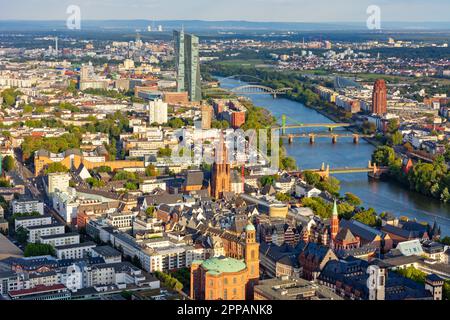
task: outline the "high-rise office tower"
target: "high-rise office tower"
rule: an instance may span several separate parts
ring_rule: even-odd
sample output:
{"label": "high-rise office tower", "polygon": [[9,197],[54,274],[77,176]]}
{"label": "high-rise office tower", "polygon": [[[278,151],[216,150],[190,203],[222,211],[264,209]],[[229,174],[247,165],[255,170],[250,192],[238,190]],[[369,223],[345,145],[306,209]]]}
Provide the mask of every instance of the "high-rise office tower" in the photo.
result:
{"label": "high-rise office tower", "polygon": [[209,105],[202,105],[201,108],[202,125],[202,129],[204,130],[208,130],[211,129],[212,120],[213,110],[211,106]]}
{"label": "high-rise office tower", "polygon": [[187,91],[191,101],[200,101],[202,97],[201,92],[201,77],[200,72],[199,49],[199,38],[193,35],[187,34],[182,31],[174,31],[176,64],[177,72],[177,91],[182,92]]}
{"label": "high-rise office tower", "polygon": [[373,114],[382,115],[386,113],[387,113],[387,89],[385,81],[381,79],[380,79],[375,82],[373,91],[372,104],[372,112]]}
{"label": "high-rise office tower", "polygon": [[156,123],[159,124],[164,124],[168,122],[168,104],[159,99],[160,100],[151,101],[149,105],[149,123],[152,124]]}

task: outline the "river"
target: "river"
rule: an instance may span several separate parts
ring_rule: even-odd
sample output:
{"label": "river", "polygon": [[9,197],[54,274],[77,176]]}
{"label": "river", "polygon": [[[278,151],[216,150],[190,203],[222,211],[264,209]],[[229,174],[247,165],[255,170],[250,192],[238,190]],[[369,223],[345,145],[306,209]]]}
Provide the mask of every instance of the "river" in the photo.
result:
{"label": "river", "polygon": [[[436,220],[441,227],[443,235],[450,235],[450,205],[408,190],[396,183],[369,179],[366,173],[356,173],[354,174],[340,174],[335,176],[341,181],[341,193],[350,192],[358,196],[363,202],[363,206],[367,208],[372,207],[379,213],[386,211],[398,216],[404,216],[421,221],[425,221],[432,224]],[[288,155],[295,158],[300,169],[320,168],[322,163],[329,164],[331,168],[356,167],[367,167],[369,161],[373,152],[374,147],[362,139],[359,144],[355,145],[351,138],[340,138],[337,144],[331,144],[331,138],[316,138],[315,145],[310,145],[309,139],[297,138],[292,145],[284,144]],[[281,122],[282,114],[287,115],[287,124],[294,124],[296,120],[301,123],[332,123],[328,118],[314,110],[307,107],[300,103],[282,98],[273,99],[270,95],[248,95],[254,104],[267,109]],[[237,80],[219,78],[222,82],[222,87],[230,88],[246,84]],[[300,132],[305,129],[293,129],[292,132]],[[325,129],[314,129],[323,132]]]}

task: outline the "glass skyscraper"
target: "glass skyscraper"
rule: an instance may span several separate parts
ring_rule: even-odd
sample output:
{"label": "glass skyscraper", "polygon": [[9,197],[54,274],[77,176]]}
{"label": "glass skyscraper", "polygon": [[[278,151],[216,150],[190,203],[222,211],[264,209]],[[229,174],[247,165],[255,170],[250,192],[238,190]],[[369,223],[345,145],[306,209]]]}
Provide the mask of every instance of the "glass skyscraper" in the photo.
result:
{"label": "glass skyscraper", "polygon": [[187,91],[191,101],[199,101],[202,99],[201,90],[201,76],[200,71],[199,48],[199,38],[196,36],[184,33],[184,31],[174,31],[176,64],[177,72],[177,91],[182,92]]}

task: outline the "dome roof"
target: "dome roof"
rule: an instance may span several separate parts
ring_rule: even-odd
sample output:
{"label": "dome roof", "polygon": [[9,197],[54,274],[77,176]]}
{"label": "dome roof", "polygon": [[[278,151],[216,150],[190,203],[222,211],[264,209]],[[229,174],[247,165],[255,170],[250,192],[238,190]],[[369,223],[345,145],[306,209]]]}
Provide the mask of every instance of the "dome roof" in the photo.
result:
{"label": "dome roof", "polygon": [[255,226],[254,228],[253,224],[249,223],[251,224],[249,224],[245,227],[245,231],[247,232],[251,231],[255,231]]}

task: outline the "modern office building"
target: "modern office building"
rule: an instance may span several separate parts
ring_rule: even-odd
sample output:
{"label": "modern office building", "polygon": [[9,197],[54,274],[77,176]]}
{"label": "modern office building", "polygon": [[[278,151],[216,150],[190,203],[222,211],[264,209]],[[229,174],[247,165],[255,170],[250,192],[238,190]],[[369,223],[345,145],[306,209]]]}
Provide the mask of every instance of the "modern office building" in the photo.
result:
{"label": "modern office building", "polygon": [[168,122],[168,104],[159,99],[154,101],[150,101],[149,106],[149,123],[152,124],[156,123],[159,124],[164,124]]}
{"label": "modern office building", "polygon": [[193,35],[187,34],[183,31],[174,31],[176,64],[177,70],[177,91],[182,92],[187,91],[191,101],[200,101],[202,97],[201,90],[200,60],[199,57],[199,38]]}

